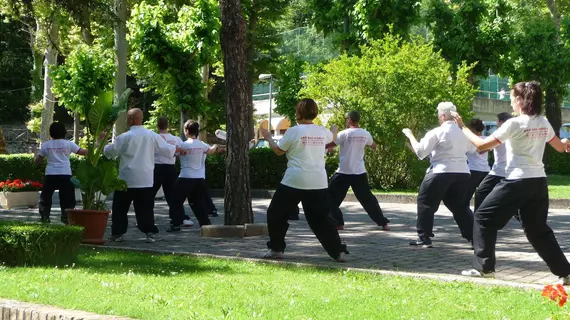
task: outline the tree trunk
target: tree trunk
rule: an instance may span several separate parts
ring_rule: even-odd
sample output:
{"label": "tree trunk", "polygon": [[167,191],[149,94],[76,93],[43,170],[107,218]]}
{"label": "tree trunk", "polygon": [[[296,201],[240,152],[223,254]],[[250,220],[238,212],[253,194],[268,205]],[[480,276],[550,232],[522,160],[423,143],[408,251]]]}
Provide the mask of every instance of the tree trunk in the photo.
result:
{"label": "tree trunk", "polygon": [[554,130],[555,134],[559,137],[559,133],[562,123],[561,110],[561,106],[563,94],[558,90],[550,88],[546,88],[546,95],[545,99],[546,103],[546,116]]}
{"label": "tree trunk", "polygon": [[[201,131],[200,129],[199,139],[202,141],[206,142],[207,138],[207,132],[205,129],[208,123],[207,118],[205,115],[199,115],[197,120],[198,120],[200,127]],[[207,101],[208,99],[208,91],[209,69],[209,65],[207,64],[203,66],[202,67],[202,82],[204,85],[204,100]]]}
{"label": "tree trunk", "polygon": [[[114,11],[116,20],[114,25],[115,45],[115,60],[116,72],[114,90],[114,100],[117,101],[121,94],[126,90],[127,86],[126,82],[127,54],[126,26],[127,14],[127,0],[115,0],[115,4]],[[113,132],[113,139],[127,130],[127,121],[126,112],[121,112],[115,124]]]}
{"label": "tree trunk", "polygon": [[254,117],[253,94],[253,86],[255,78],[255,59],[256,51],[253,36],[254,38],[258,22],[257,12],[252,10],[249,15],[249,23],[247,33],[246,57],[247,77],[247,86],[248,108],[249,125],[248,132],[248,136],[249,140],[254,139],[255,135],[255,121]]}
{"label": "tree trunk", "polygon": [[52,19],[48,32],[48,40],[45,57],[44,88],[42,118],[41,122],[40,139],[42,143],[50,139],[49,132],[49,128],[53,121],[55,97],[51,89],[53,85],[53,81],[50,74],[52,70],[57,64],[57,60],[58,52],[56,46],[58,45],[59,27],[58,22],[54,19]]}
{"label": "tree trunk", "polygon": [[561,24],[561,16],[559,12],[556,7],[555,1],[553,0],[547,0],[546,2],[550,12],[551,16],[552,17],[559,33],[560,30]]}
{"label": "tree trunk", "polygon": [[240,0],[220,0],[221,19],[222,23],[221,32],[221,43],[224,59],[225,81],[227,97],[227,143],[225,193],[225,225],[238,225],[253,222],[253,215],[251,203],[251,193],[249,180],[250,174],[250,165],[248,151],[249,140],[248,136],[249,122],[247,88],[247,80],[246,55],[245,50],[246,24],[242,14],[242,6]]}
{"label": "tree trunk", "polygon": [[31,26],[29,30],[30,36],[30,48],[32,53],[33,61],[33,68],[31,72],[32,78],[32,82],[31,101],[36,102],[42,99],[43,89],[43,82],[41,78],[43,67],[44,58],[43,53],[39,50],[36,42],[36,38],[40,31],[40,27],[39,23],[36,23],[35,32]]}

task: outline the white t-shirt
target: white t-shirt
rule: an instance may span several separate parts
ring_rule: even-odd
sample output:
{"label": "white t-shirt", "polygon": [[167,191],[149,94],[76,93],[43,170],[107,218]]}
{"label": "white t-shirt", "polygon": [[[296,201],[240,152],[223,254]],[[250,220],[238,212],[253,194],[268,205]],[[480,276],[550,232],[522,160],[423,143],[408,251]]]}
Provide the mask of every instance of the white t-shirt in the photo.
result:
{"label": "white t-shirt", "polygon": [[181,144],[180,148],[186,150],[187,154],[179,157],[180,159],[181,169],[179,177],[184,178],[205,179],[205,164],[206,154],[209,149],[207,144],[197,139],[189,139]]}
{"label": "white t-shirt", "polygon": [[541,116],[534,116],[522,115],[508,120],[492,134],[495,139],[502,143],[509,141],[510,143],[506,145],[507,156],[506,179],[510,180],[541,177],[546,177],[542,160],[546,142],[550,142],[555,137],[555,133],[549,122]]}
{"label": "white t-shirt", "polygon": [[119,179],[126,181],[128,188],[148,188],[153,186],[154,178],[155,152],[165,157],[174,157],[176,147],[167,143],[164,139],[154,132],[141,126],[131,126],[130,130],[122,134],[117,137],[114,144],[104,146],[104,155],[109,158],[113,158],[120,157],[119,172]]}
{"label": "white t-shirt", "polygon": [[[162,155],[159,153],[155,153],[155,164],[163,164],[174,165],[177,158],[173,157],[166,157]],[[167,133],[165,134],[159,134],[168,144],[176,146],[180,146],[183,142],[180,138],[172,135],[172,134]]]}
{"label": "white t-shirt", "polygon": [[467,163],[466,153],[468,149],[469,141],[454,121],[446,121],[438,127],[429,131],[419,143],[411,144],[414,150],[419,159],[423,159],[430,154],[431,167],[427,170],[433,170],[433,173],[470,173]]}
{"label": "white t-shirt", "polygon": [[358,175],[366,173],[364,161],[364,151],[365,147],[373,144],[373,139],[369,132],[361,128],[350,128],[340,132],[334,142],[340,149],[339,157],[340,161],[337,172],[343,174]]}
{"label": "white t-shirt", "polygon": [[505,177],[506,177],[506,170],[507,158],[506,154],[507,152],[506,145],[510,143],[509,142],[508,140],[505,144],[502,144],[494,148],[493,153],[494,151],[494,163],[491,170],[489,174],[494,176]]}
{"label": "white t-shirt", "polygon": [[329,130],[321,126],[314,124],[299,124],[292,127],[286,131],[283,137],[278,143],[278,147],[285,152],[288,159],[287,168],[281,183],[290,187],[303,190],[313,190],[326,189],[328,186],[327,174],[325,168],[325,145],[332,142],[333,136]]}
{"label": "white t-shirt", "polygon": [[48,175],[71,175],[72,173],[69,158],[72,153],[77,153],[80,149],[80,147],[72,141],[61,139],[57,139],[53,140],[49,140],[43,143],[39,152],[40,156],[47,158],[47,164],[45,174]]}
{"label": "white t-shirt", "polygon": [[[468,152],[466,153],[468,164],[469,169],[472,171],[485,172],[489,172],[490,170],[488,162],[488,152],[480,153],[477,151],[477,147],[468,140]],[[480,136],[481,139],[485,139],[487,136]]]}

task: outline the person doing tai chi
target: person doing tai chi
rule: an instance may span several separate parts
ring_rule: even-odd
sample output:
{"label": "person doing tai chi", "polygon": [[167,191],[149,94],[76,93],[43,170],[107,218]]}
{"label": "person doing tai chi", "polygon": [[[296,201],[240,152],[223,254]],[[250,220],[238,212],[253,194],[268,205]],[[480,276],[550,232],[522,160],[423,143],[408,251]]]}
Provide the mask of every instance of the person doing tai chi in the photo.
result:
{"label": "person doing tai chi", "polygon": [[315,235],[329,255],[338,262],[346,262],[346,245],[342,244],[337,229],[328,219],[328,206],[327,202],[328,192],[327,174],[325,168],[325,146],[336,138],[337,130],[335,126],[331,127],[331,131],[312,122],[318,115],[317,103],[311,99],[301,99],[296,106],[296,119],[298,124],[287,130],[278,145],[272,138],[271,133],[262,128],[263,136],[277,156],[286,155],[288,160],[286,171],[280,185],[277,187],[267,211],[267,221],[270,241],[267,243],[268,249],[263,258],[282,259],[285,248],[285,236],[289,227],[288,218],[291,213],[296,211],[298,204],[302,203],[307,222]]}
{"label": "person doing tai chi", "polygon": [[437,108],[440,126],[430,131],[418,143],[410,129],[406,128],[402,131],[409,139],[413,150],[420,159],[430,156],[430,165],[422,182],[417,196],[417,227],[418,239],[409,243],[413,246],[421,246],[425,248],[432,248],[434,216],[442,200],[447,208],[451,211],[463,237],[472,242],[473,222],[473,215],[464,199],[470,175],[466,155],[469,141],[455,122],[451,113],[456,111],[456,107],[450,102],[441,102]]}
{"label": "person doing tai chi", "polygon": [[506,176],[486,197],[475,212],[474,233],[474,252],[473,269],[463,271],[462,275],[476,277],[494,277],[496,260],[495,255],[495,248],[498,230],[502,229],[515,213],[519,209],[522,226],[529,241],[541,258],[546,262],[551,272],[559,277],[562,285],[570,285],[570,265],[559,245],[552,230],[547,224],[549,202],[547,181],[542,160],[546,142],[559,152],[564,152],[569,149],[568,139],[559,140],[547,119],[541,116],[542,106],[542,89],[537,81],[515,83],[510,95],[512,109],[521,116],[509,119],[489,137],[482,139],[464,127],[460,116],[455,114],[456,121],[470,141],[482,150],[488,150],[508,141],[506,146],[507,154]]}
{"label": "person doing tai chi", "polygon": [[180,155],[180,159],[181,169],[180,174],[174,186],[175,192],[172,199],[170,207],[169,214],[171,221],[171,225],[167,232],[179,232],[185,218],[184,206],[184,202],[187,198],[193,203],[192,209],[198,221],[200,226],[211,224],[206,207],[205,197],[204,192],[206,191],[205,182],[205,154],[214,154],[218,149],[218,145],[209,146],[198,139],[199,132],[200,128],[198,122],[189,119],[184,125],[185,134],[188,139],[180,147],[185,151],[185,155]]}
{"label": "person doing tai chi", "polygon": [[39,153],[36,155],[35,160],[38,165],[42,164],[44,158],[47,158],[47,163],[42,191],[40,195],[39,211],[42,223],[50,223],[50,218],[52,203],[52,198],[55,190],[59,190],[59,195],[61,214],[60,220],[65,224],[68,224],[66,209],[74,209],[76,204],[75,193],[75,187],[71,181],[72,173],[69,158],[72,153],[85,156],[89,152],[81,148],[74,142],[64,139],[67,132],[65,126],[59,122],[55,122],[50,125],[49,132],[52,139],[42,143]]}
{"label": "person doing tai chi", "polygon": [[[480,151],[470,142],[468,142],[468,146],[467,159],[470,172],[470,178],[468,182],[468,187],[465,196],[465,200],[469,208],[471,199],[473,195],[483,179],[487,176],[490,170],[488,160],[488,150]],[[472,119],[469,125],[469,129],[478,136],[483,139],[487,137],[481,135],[484,129],[484,123],[479,119]]]}
{"label": "person doing tai chi", "polygon": [[109,158],[120,157],[119,170],[119,178],[127,182],[127,190],[114,192],[112,208],[112,225],[111,230],[112,234],[109,240],[117,242],[123,241],[128,225],[128,213],[131,203],[133,203],[137,222],[137,226],[140,231],[146,234],[148,243],[156,242],[158,230],[154,223],[154,191],[153,187],[155,160],[155,153],[167,157],[174,157],[176,152],[185,153],[181,148],[168,144],[161,136],[143,127],[143,112],[137,108],[128,110],[127,117],[128,131],[118,136],[113,144],[106,145],[104,149],[105,156]]}
{"label": "person doing tai chi", "polygon": [[330,197],[329,204],[330,213],[336,222],[337,229],[344,229],[344,221],[342,212],[339,207],[346,196],[349,187],[352,187],[355,195],[362,206],[374,222],[384,230],[389,230],[388,224],[389,220],[385,218],[376,197],[372,193],[368,184],[368,179],[364,162],[364,150],[367,145],[372,149],[376,150],[377,146],[369,132],[359,127],[360,115],[358,111],[350,111],[345,118],[348,129],[341,131],[334,142],[326,145],[327,149],[332,148],[336,146],[340,146],[340,162],[339,167],[331,179],[329,185],[329,193]]}

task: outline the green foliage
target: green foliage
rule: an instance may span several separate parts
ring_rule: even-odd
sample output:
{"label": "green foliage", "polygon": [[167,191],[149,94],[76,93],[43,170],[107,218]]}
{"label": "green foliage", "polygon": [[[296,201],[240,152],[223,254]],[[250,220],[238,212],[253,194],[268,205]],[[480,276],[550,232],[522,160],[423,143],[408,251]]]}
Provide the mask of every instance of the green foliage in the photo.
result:
{"label": "green foliage", "polygon": [[79,246],[83,233],[83,228],[75,226],[49,225],[44,225],[36,223],[0,220],[0,262],[9,266],[59,265],[63,266],[75,262],[77,257]]}
{"label": "green foliage", "polygon": [[299,98],[299,93],[303,86],[301,77],[303,70],[303,62],[297,59],[292,54],[282,59],[278,67],[275,85],[279,88],[275,98],[277,106],[275,109],[277,113],[288,118],[293,126],[295,123],[296,116],[295,106]]}
{"label": "green foliage", "polygon": [[155,108],[151,113],[152,117],[146,123],[154,126],[158,117],[167,115],[171,127],[178,127],[180,123],[180,111],[184,112],[189,116],[195,117],[207,111],[209,107],[204,98],[205,86],[202,82],[200,67],[205,64],[213,63],[219,51],[219,10],[216,2],[211,0],[198,0],[193,7],[184,5],[179,8],[171,4],[160,1],[156,6],[143,2],[134,6],[128,26],[130,32],[128,38],[132,52],[130,60],[130,66],[146,91],[152,91],[159,96],[154,103]]}
{"label": "green foliage", "polygon": [[470,118],[470,110],[475,91],[467,80],[472,67],[463,65],[459,67],[456,78],[452,78],[452,67],[440,54],[434,51],[432,46],[419,40],[403,43],[401,37],[387,34],[383,41],[373,41],[370,45],[361,47],[362,57],[349,57],[345,55],[324,66],[320,72],[309,74],[307,85],[301,92],[301,96],[314,98],[322,108],[333,108],[335,115],[330,121],[344,127],[344,120],[342,115],[351,110],[361,111],[361,126],[369,130],[378,145],[379,151],[367,150],[365,158],[370,181],[376,187],[387,189],[395,188],[404,189],[418,186],[428,165],[427,161],[419,161],[415,155],[405,147],[405,137],[400,131],[407,126],[419,136],[438,125],[436,107],[440,101],[452,101],[464,118]]}
{"label": "green foliage", "polygon": [[95,46],[79,45],[67,56],[64,64],[56,67],[52,74],[53,80],[53,85],[52,90],[62,104],[68,109],[74,112],[80,112],[81,117],[86,115],[82,113],[86,106],[92,105],[96,97],[102,92],[111,90],[113,85],[115,67],[113,60],[113,52],[110,50],[105,50]]}
{"label": "green foliage", "polygon": [[472,70],[473,82],[476,76],[487,77],[489,68],[498,73],[502,70],[501,56],[508,52],[509,48],[508,35],[511,30],[512,20],[511,7],[506,0],[455,0],[451,1],[441,0],[428,0],[426,9],[425,20],[433,36],[434,48],[441,51],[442,55],[452,64],[454,71],[465,62],[469,64],[477,63]]}

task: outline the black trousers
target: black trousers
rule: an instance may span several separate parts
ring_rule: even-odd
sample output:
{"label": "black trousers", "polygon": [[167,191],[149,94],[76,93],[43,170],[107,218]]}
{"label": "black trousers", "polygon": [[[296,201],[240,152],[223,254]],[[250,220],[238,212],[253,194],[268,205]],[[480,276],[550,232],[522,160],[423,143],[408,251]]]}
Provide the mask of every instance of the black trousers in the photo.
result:
{"label": "black trousers", "polygon": [[112,235],[121,235],[126,233],[128,225],[128,213],[131,203],[133,203],[137,224],[137,228],[144,233],[158,233],[158,229],[154,223],[154,189],[151,187],[147,188],[129,188],[125,191],[114,191],[112,210]]}
{"label": "black trousers", "polygon": [[285,236],[289,226],[288,219],[291,212],[295,212],[295,207],[298,207],[299,202],[302,203],[306,219],[311,229],[331,258],[337,259],[341,252],[346,252],[346,246],[341,243],[340,237],[336,228],[329,218],[327,201],[328,195],[328,189],[312,190],[303,190],[293,188],[280,184],[274,194],[267,212],[267,219],[269,236],[270,240],[267,244],[268,248],[274,251],[282,252],[286,249]]}
{"label": "black trousers", "polygon": [[331,179],[329,185],[329,207],[330,213],[339,226],[344,224],[343,214],[339,207],[345,198],[349,187],[353,189],[355,196],[369,216],[378,226],[383,226],[390,222],[384,215],[376,198],[373,194],[368,184],[367,174],[354,175],[335,173]]}
{"label": "black trousers", "polygon": [[468,182],[470,174],[466,173],[434,173],[430,170],[425,176],[420,187],[417,200],[417,208],[418,212],[417,225],[417,233],[420,238],[429,238],[434,237],[433,230],[434,220],[434,216],[438,209],[441,201],[443,201],[445,206],[451,211],[463,237],[468,240],[473,240],[473,215],[469,207],[469,203],[465,201],[465,194],[467,190]]}
{"label": "black trousers", "polygon": [[162,187],[164,193],[165,199],[169,206],[170,206],[173,189],[175,183],[178,176],[175,165],[163,164],[155,164],[154,173],[154,178],[153,191],[154,195],[153,198],[156,197],[158,190]]}
{"label": "black trousers", "polygon": [[468,207],[473,196],[480,185],[480,184],[488,174],[488,172],[484,172],[471,170],[470,173],[470,177],[468,183],[467,192],[466,190],[465,200],[468,204]]}
{"label": "black trousers", "polygon": [[552,230],[547,224],[549,202],[547,180],[546,178],[530,178],[517,180],[503,180],[495,187],[485,199],[475,213],[474,236],[474,244],[475,254],[473,266],[477,270],[485,272],[494,272],[496,263],[495,248],[498,231],[504,227],[516,211],[519,210],[523,229],[527,238],[535,250],[546,263],[552,273],[560,277],[570,276],[570,265],[563,253],[556,239]]}
{"label": "black trousers", "polygon": [[52,204],[52,198],[55,190],[59,190],[59,196],[61,212],[61,221],[67,224],[67,215],[64,209],[72,209],[76,207],[75,188],[71,180],[71,175],[45,175],[42,191],[40,195],[39,212],[41,217],[46,219],[50,217]]}
{"label": "black trousers", "polygon": [[[217,208],[216,208],[210,195],[206,184],[204,184],[204,193],[203,191],[204,199],[204,203],[206,212],[209,213],[217,212]],[[187,199],[188,199],[189,205],[193,212],[196,213],[197,208],[195,202],[195,197],[194,195],[190,195]],[[184,214],[184,219],[190,219],[189,215]]]}
{"label": "black trousers", "polygon": [[484,200],[491,192],[494,188],[497,185],[505,178],[503,177],[492,175],[487,175],[479,185],[475,194],[475,204],[474,208],[476,212],[479,207]]}
{"label": "black trousers", "polygon": [[178,178],[175,183],[174,188],[175,190],[172,199],[169,211],[172,226],[181,226],[185,217],[184,206],[184,202],[187,198],[191,198],[193,202],[193,205],[192,209],[201,227],[202,226],[211,224],[206,207],[204,192],[205,192],[205,179],[182,178]]}

